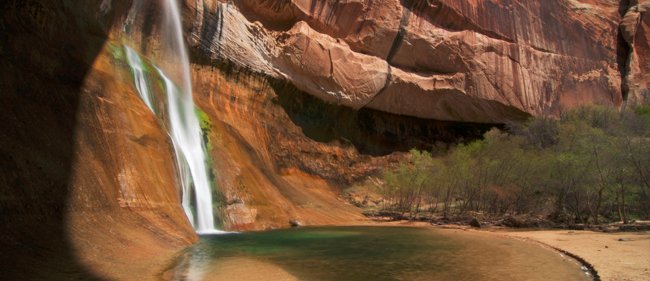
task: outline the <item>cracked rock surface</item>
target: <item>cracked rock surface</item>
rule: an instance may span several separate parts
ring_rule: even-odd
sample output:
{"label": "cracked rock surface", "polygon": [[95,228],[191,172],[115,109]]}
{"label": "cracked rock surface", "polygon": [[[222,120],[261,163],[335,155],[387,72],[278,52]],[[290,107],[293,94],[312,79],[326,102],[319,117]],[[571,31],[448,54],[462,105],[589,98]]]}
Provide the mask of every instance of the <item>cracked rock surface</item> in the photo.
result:
{"label": "cracked rock surface", "polygon": [[[522,119],[529,115],[556,114],[573,107],[585,104],[621,106],[626,89],[623,84],[626,73],[627,54],[622,53],[617,31],[622,18],[622,3],[615,0],[550,0],[546,1],[498,0],[350,0],[346,1],[248,0],[223,1],[211,0],[186,0],[186,26],[191,32],[191,47],[201,55],[214,60],[227,59],[242,67],[276,78],[288,80],[301,90],[325,101],[356,109],[369,108],[389,113],[421,118],[464,122],[499,123]],[[639,39],[635,43],[640,51],[647,42],[643,34],[636,32],[641,12],[639,7],[624,19]],[[649,81],[644,76],[633,81]],[[635,82],[641,88],[648,87]],[[637,61],[639,67],[646,65]]]}

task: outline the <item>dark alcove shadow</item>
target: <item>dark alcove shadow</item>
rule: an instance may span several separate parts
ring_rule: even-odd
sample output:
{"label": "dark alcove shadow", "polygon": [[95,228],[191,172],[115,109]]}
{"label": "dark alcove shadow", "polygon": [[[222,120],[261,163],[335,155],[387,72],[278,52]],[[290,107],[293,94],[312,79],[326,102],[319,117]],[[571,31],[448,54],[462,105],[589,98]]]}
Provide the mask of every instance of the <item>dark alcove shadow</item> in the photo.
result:
{"label": "dark alcove shadow", "polygon": [[75,156],[74,145],[77,108],[84,78],[90,70],[91,64],[105,43],[108,31],[116,19],[120,18],[131,4],[131,0],[104,1],[100,0],[77,1],[72,4],[68,1],[46,0],[5,0],[0,3],[0,280],[101,280],[77,261],[74,248],[68,237],[65,215],[72,173],[71,166]]}
{"label": "dark alcove shadow", "polygon": [[[631,48],[624,38],[622,32],[621,28],[618,28],[616,33],[617,39],[617,65],[622,79],[621,84],[621,92],[623,96],[624,101],[628,99],[627,95],[629,91],[628,85],[626,79],[628,62],[631,54]],[[619,6],[619,14],[622,19],[627,12],[630,6],[630,0],[621,0]]]}
{"label": "dark alcove shadow", "polygon": [[451,144],[466,143],[482,138],[484,133],[495,127],[503,129],[504,125],[500,124],[457,122],[426,119],[393,114],[365,108],[358,110],[325,102],[298,89],[288,82],[272,80],[272,86],[278,96],[276,101],[285,111],[294,124],[300,127],[306,136],[316,141],[325,143],[337,140],[354,146],[360,153],[375,156],[382,156],[398,151],[407,151],[413,148],[435,152],[444,152]]}

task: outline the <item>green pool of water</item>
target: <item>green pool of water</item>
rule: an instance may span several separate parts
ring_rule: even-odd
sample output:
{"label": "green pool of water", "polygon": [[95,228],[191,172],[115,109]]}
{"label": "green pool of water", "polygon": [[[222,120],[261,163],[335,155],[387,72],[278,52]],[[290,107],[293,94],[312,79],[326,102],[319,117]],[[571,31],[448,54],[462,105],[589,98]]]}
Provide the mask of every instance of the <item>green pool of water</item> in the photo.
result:
{"label": "green pool of water", "polygon": [[359,281],[409,280],[591,280],[589,276],[581,270],[580,265],[554,251],[529,243],[494,235],[456,230],[438,230],[403,227],[322,227],[208,236],[202,236],[200,242],[187,250],[165,273],[165,279],[180,280],[291,280],[319,281],[342,280]]}

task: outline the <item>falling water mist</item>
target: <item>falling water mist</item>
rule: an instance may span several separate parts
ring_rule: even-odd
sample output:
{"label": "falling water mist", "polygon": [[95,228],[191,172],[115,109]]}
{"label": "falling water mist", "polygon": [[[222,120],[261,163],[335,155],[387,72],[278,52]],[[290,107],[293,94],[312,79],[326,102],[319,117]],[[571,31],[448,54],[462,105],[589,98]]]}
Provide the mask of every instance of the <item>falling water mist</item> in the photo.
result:
{"label": "falling water mist", "polygon": [[[124,48],[127,62],[130,66],[136,88],[145,104],[164,121],[173,143],[182,187],[182,203],[184,210],[197,232],[202,234],[221,232],[215,229],[212,202],[211,182],[209,178],[205,146],[202,140],[202,133],[192,96],[192,89],[188,56],[183,37],[181,25],[179,7],[175,0],[162,0],[162,14],[160,30],[161,52],[157,57],[163,58],[159,63],[147,65],[136,51],[128,46]],[[152,89],[157,86],[151,77],[158,77],[165,97],[163,110],[156,109],[156,96]],[[142,8],[142,0],[138,0],[134,4],[135,13],[139,12],[138,7]],[[193,191],[196,210],[192,210],[191,201]],[[159,114],[162,110],[166,114]]]}

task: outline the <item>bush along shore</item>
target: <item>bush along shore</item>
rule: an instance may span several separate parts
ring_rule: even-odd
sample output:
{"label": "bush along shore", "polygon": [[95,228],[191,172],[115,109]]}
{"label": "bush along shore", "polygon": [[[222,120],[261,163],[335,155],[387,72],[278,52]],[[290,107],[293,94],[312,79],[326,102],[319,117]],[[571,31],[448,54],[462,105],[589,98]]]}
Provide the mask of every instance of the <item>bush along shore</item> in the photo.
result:
{"label": "bush along shore", "polygon": [[393,222],[398,221],[425,222],[435,226],[462,226],[478,228],[509,228],[526,230],[537,229],[556,229],[579,230],[587,230],[603,232],[627,232],[650,231],[650,222],[646,221],[628,221],[628,223],[618,222],[614,222],[595,224],[573,223],[559,223],[540,216],[518,215],[505,215],[502,217],[486,217],[480,214],[461,216],[447,217],[424,215],[420,214],[413,216],[396,212],[388,211],[365,210],[362,214],[375,222]]}
{"label": "bush along shore", "polygon": [[368,194],[348,194],[348,199],[354,204],[365,209],[364,214],[375,219],[427,221],[436,224],[464,224],[476,226],[498,226],[524,228],[558,228],[631,231],[650,230],[650,224],[643,222],[650,219],[650,106],[620,111],[601,107],[583,107],[564,113],[557,118],[535,116],[525,125],[508,125],[504,131],[494,129],[486,133],[483,139],[455,147],[444,153],[432,153],[427,151],[411,150],[408,160],[386,171],[367,185]]}

